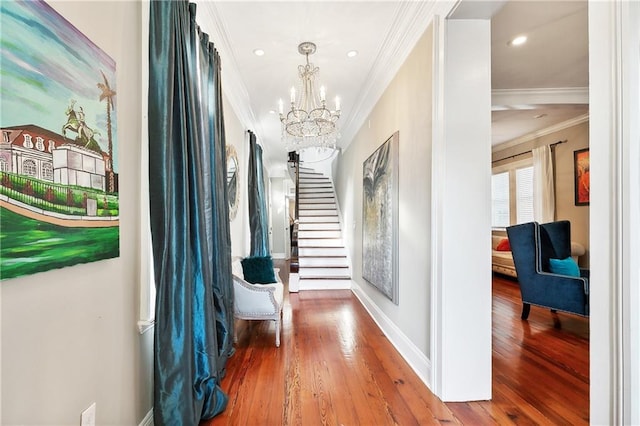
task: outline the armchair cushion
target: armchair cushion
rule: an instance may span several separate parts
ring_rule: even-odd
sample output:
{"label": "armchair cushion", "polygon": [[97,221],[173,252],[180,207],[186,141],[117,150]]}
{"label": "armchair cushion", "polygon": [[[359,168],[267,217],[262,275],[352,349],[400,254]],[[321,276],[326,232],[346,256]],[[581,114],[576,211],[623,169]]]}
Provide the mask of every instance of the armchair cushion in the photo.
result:
{"label": "armchair cushion", "polygon": [[255,284],[267,284],[276,282],[274,271],[272,258],[269,256],[260,257],[256,256],[257,257],[247,257],[241,261],[244,278],[247,282]]}
{"label": "armchair cushion", "polygon": [[568,257],[564,259],[557,259],[551,258],[549,259],[550,265],[550,271],[553,273],[563,275],[576,277],[580,277],[580,270],[578,266],[572,257]]}

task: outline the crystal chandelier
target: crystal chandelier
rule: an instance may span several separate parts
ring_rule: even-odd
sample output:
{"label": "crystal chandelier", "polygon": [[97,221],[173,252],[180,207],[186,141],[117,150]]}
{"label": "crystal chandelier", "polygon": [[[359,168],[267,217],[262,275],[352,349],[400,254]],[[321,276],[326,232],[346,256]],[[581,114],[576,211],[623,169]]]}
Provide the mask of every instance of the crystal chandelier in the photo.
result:
{"label": "crystal chandelier", "polygon": [[340,116],[340,99],[335,97],[335,110],[329,110],[326,106],[326,94],[324,86],[320,87],[319,98],[316,94],[314,80],[320,69],[309,62],[309,55],[316,52],[316,45],[311,42],[303,42],[298,47],[298,52],[306,57],[306,65],[298,65],[298,71],[301,82],[299,89],[300,96],[296,99],[296,89],[292,88],[290,94],[290,108],[285,116],[283,101],[279,100],[279,112],[282,125],[282,137],[288,152],[314,147],[335,149],[337,139],[340,137],[336,124]]}

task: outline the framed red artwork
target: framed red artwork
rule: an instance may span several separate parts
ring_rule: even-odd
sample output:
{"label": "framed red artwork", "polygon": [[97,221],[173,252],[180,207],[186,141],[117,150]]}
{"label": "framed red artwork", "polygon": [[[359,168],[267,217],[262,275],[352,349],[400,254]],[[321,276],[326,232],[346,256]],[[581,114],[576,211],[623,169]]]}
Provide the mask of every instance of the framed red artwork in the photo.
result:
{"label": "framed red artwork", "polygon": [[578,206],[589,205],[590,197],[589,153],[589,148],[574,151],[574,172],[575,186],[574,184],[575,192],[575,205]]}

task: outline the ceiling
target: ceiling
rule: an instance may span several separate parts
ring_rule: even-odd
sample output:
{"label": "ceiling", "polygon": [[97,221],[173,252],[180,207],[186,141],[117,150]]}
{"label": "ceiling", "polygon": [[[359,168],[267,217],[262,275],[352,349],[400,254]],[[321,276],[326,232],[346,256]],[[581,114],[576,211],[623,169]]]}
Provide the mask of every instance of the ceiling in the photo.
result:
{"label": "ceiling", "polygon": [[[298,85],[297,66],[304,63],[304,57],[297,52],[297,45],[303,41],[311,41],[317,44],[317,52],[309,58],[320,70],[318,82],[326,87],[328,101],[337,96],[341,98],[342,115],[339,121],[342,148],[350,142],[425,29],[433,6],[432,1],[347,1],[337,2],[315,1],[260,1],[254,2],[197,0],[197,23],[210,35],[221,56],[223,89],[230,103],[243,125],[252,130],[265,147],[265,161],[271,172],[285,167],[286,152],[280,139],[281,131],[277,111],[279,98],[287,102],[290,88]],[[492,88],[493,92],[492,143],[497,145],[588,114],[588,91],[587,1],[488,1],[464,0],[450,17],[455,19],[476,18],[492,18]],[[507,43],[518,34],[527,34],[528,42],[521,46],[511,46]],[[346,56],[351,49],[359,52],[353,59]],[[255,56],[254,49],[264,49],[264,56]],[[236,145],[244,141],[227,141]]]}

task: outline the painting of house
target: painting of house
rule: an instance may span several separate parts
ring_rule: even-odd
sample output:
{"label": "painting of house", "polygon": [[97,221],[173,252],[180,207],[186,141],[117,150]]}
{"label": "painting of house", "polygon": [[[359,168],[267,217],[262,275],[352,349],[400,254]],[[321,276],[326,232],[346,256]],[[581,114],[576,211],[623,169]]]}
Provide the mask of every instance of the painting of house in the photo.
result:
{"label": "painting of house", "polygon": [[117,166],[117,124],[114,115],[116,70],[116,62],[46,3],[42,1],[3,3],[2,10],[1,57],[3,72],[0,125],[0,231],[0,280],[77,264],[119,256],[119,208]]}
{"label": "painting of house", "polygon": [[0,146],[0,171],[14,173],[56,183],[106,190],[105,165],[109,157],[107,153],[93,151],[67,141],[62,136],[35,125],[27,125],[0,129],[3,136]]}

